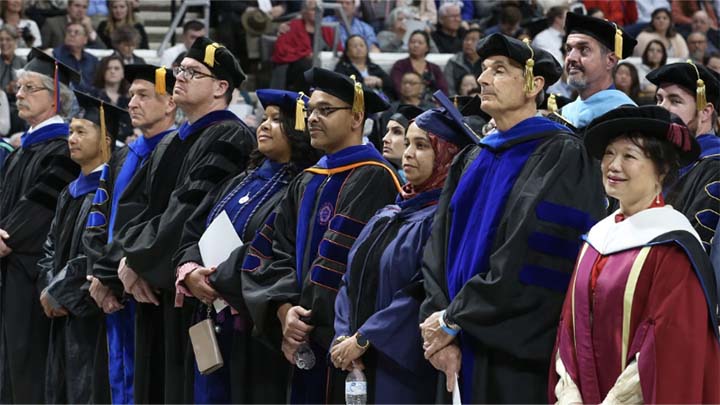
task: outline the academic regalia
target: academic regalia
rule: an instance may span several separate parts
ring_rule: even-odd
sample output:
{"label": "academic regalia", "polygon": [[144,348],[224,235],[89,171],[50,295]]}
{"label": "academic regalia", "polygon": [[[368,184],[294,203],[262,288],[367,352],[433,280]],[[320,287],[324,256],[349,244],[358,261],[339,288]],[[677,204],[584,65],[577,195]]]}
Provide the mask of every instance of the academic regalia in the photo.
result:
{"label": "academic regalia", "polygon": [[[250,151],[254,149],[254,137],[246,125],[230,111],[221,110],[209,113],[192,124],[183,124],[178,131],[165,137],[152,153],[148,161],[132,179],[120,200],[117,215],[117,224],[124,224],[114,236],[127,260],[127,265],[154,288],[161,290],[158,295],[161,305],[136,304],[136,318],[134,398],[137,403],[158,402],[181,402],[190,395],[173,385],[183,380],[191,366],[183,362],[191,318],[194,312],[192,305],[186,305],[181,309],[174,308],[175,290],[174,286],[175,270],[172,264],[172,257],[179,245],[184,223],[211,190],[228,176],[245,169]],[[138,213],[133,217],[127,218],[125,213]],[[138,196],[131,201],[129,196]]]}
{"label": "academic regalia", "polygon": [[[42,390],[37,388],[44,385],[44,372],[47,350],[49,320],[45,316],[41,307],[36,283],[38,276],[37,262],[42,256],[42,246],[51,224],[58,197],[63,188],[78,175],[79,168],[69,157],[67,138],[69,129],[60,116],[56,115],[26,132],[21,139],[21,147],[8,156],[0,176],[0,229],[4,229],[11,237],[4,241],[14,251],[0,261],[0,364],[0,403],[41,403],[44,399]],[[55,78],[55,88],[79,80],[79,74],[34,48],[29,55],[33,57],[23,69]],[[58,102],[56,110],[60,110]]]}
{"label": "academic regalia", "polygon": [[[496,131],[487,135],[478,146],[467,147],[455,160],[440,198],[431,236],[426,246],[422,269],[427,297],[421,308],[421,321],[436,311],[446,310],[446,318],[462,328],[459,336],[462,355],[460,379],[462,399],[466,403],[541,402],[545,399],[548,367],[560,308],[580,244],[578,239],[604,212],[604,196],[599,173],[581,143],[567,128],[542,117],[530,117],[504,132]],[[438,389],[445,392],[444,383]]]}
{"label": "academic regalia", "polygon": [[69,316],[51,318],[50,338],[44,390],[46,403],[105,403],[109,401],[106,358],[99,358],[97,365],[95,354],[100,336],[104,337],[104,328],[99,328],[103,321],[103,315],[86,290],[87,262],[82,243],[82,236],[86,226],[86,221],[99,183],[102,167],[86,176],[82,174],[67,187],[60,195],[48,236],[43,247],[44,256],[38,263],[39,272],[38,289],[47,293],[50,302],[57,308],[66,308]]}
{"label": "academic regalia", "polygon": [[667,202],[687,217],[694,228],[700,236],[703,246],[710,253],[712,240],[719,222],[720,214],[720,137],[713,133],[709,133],[695,137],[702,150],[699,159],[690,165],[681,168],[679,178],[675,184],[666,190]]}
{"label": "academic regalia", "polygon": [[[210,284],[230,306],[215,314],[210,315],[220,328],[218,343],[226,365],[209,375],[202,376],[195,366],[194,380],[194,403],[285,403],[289,367],[281,351],[262,343],[252,336],[252,323],[242,295],[241,267],[251,241],[283,197],[289,183],[298,172],[307,166],[310,155],[304,158],[296,156],[296,161],[280,163],[265,159],[260,166],[250,169],[231,179],[206,197],[185,225],[180,247],[174,260],[178,271],[176,306],[180,304],[183,295],[188,296],[192,295],[182,283],[187,273],[204,264],[198,242],[207,228],[218,215],[225,212],[232,223],[238,236],[245,243],[233,252],[226,261],[218,265],[208,279]],[[304,116],[296,110],[306,106],[307,96],[283,90],[259,89],[256,94],[263,107],[276,106],[286,115],[295,114],[295,132],[304,122]],[[195,314],[198,321],[206,316],[206,306],[200,306]],[[189,361],[195,364],[194,352],[188,347]]]}
{"label": "academic regalia", "polygon": [[[284,403],[287,380],[287,363],[279,350],[268,347],[251,336],[252,324],[241,296],[240,268],[246,252],[256,232],[262,225],[283,196],[286,188],[293,176],[288,165],[266,161],[259,168],[253,169],[236,176],[206,198],[185,225],[181,246],[176,256],[176,265],[181,266],[189,262],[203,264],[197,242],[214,218],[223,211],[227,213],[240,239],[248,243],[235,251],[225,262],[218,266],[210,279],[211,285],[231,295],[230,306],[240,313],[234,313],[229,306],[212,317],[221,330],[217,338],[226,365],[206,377],[201,375],[195,366],[194,403]],[[198,308],[195,317],[196,321],[204,319],[207,307],[203,305]],[[188,362],[195,365],[196,361],[192,349],[188,348]]]}
{"label": "academic regalia", "polygon": [[[700,146],[700,157],[680,169],[678,180],[663,191],[667,202],[686,216],[700,236],[706,250],[710,253],[712,241],[720,216],[720,139],[714,132],[697,135],[696,139]],[[701,65],[688,62],[668,64],[654,70],[647,75],[648,80],[660,88],[669,85],[678,85],[695,97],[696,111],[704,109],[707,103],[713,104],[716,112],[720,106],[720,82],[716,73]]]}
{"label": "academic regalia", "polygon": [[[593,227],[585,240],[563,309],[551,371],[549,391],[550,402],[555,402],[557,397],[588,403],[601,403],[612,389],[619,401],[638,403],[720,403],[720,347],[716,314],[718,302],[717,287],[711,264],[700,243],[700,238],[683,215],[668,205],[644,210],[627,218],[613,214]],[[634,378],[617,378],[622,374],[626,376],[636,374]]]}
{"label": "academic regalia", "polygon": [[[593,38],[616,55],[619,60],[631,55],[636,44],[636,40],[615,23],[605,20],[569,12],[566,18],[565,30],[566,34],[564,43],[570,34],[584,34]],[[611,85],[608,89],[602,90],[583,100],[579,97],[574,101],[566,105],[556,114],[560,116],[562,120],[566,120],[573,126],[577,133],[582,135],[585,127],[594,119],[619,106],[638,106],[631,98]]]}
{"label": "academic regalia", "polygon": [[293,369],[290,403],[343,402],[345,374],[327,362],[328,351],[334,336],[334,302],[346,264],[349,250],[365,224],[378,209],[393,201],[400,187],[394,172],[372,145],[357,145],[325,156],[314,166],[306,170],[293,180],[284,199],[280,203],[268,223],[255,238],[243,265],[243,294],[257,331],[277,346],[281,335],[276,315],[277,305],[290,303],[312,310],[312,316],[307,322],[315,326],[309,338],[316,358],[316,365],[310,370]]}
{"label": "academic regalia", "polygon": [[48,120],[49,124],[24,135],[22,146],[10,155],[0,176],[0,229],[6,230],[11,236],[4,242],[14,250],[10,255],[0,259],[1,309],[0,319],[3,336],[0,340],[0,355],[3,378],[0,384],[0,402],[30,402],[39,403],[44,402],[43,391],[37,388],[44,386],[44,373],[48,341],[49,321],[45,316],[39,301],[39,291],[36,285],[38,277],[37,261],[42,257],[42,245],[49,230],[58,197],[63,188],[78,175],[79,168],[70,158],[66,139],[70,128],[57,116]]}
{"label": "academic regalia", "polygon": [[371,346],[362,357],[368,382],[368,403],[429,403],[433,401],[437,375],[436,371],[424,357],[418,319],[419,306],[424,296],[419,270],[425,243],[429,237],[440,188],[420,194],[408,200],[387,206],[378,212],[363,229],[348,255],[349,268],[343,277],[343,283],[335,303],[335,336],[352,336],[356,331],[366,338]]}

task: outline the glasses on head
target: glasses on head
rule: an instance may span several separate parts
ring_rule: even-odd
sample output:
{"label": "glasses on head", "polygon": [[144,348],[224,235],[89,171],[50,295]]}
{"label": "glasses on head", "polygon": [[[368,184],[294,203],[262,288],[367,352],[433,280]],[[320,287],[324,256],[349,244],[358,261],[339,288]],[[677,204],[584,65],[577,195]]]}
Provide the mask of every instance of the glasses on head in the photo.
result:
{"label": "glasses on head", "polygon": [[191,80],[195,78],[209,78],[216,79],[216,77],[210,74],[205,74],[197,71],[192,68],[186,67],[180,65],[173,68],[173,75],[177,78],[182,75],[187,79]]}
{"label": "glasses on head", "polygon": [[45,90],[49,91],[50,89],[47,88],[42,86],[38,86],[31,84],[24,84],[22,85],[16,85],[15,90],[16,88],[16,93],[18,93],[22,92],[25,94],[32,94],[41,91]]}
{"label": "glasses on head", "polygon": [[322,106],[316,108],[304,109],[305,117],[309,119],[314,113],[321,117],[327,117],[333,113],[339,110],[349,110],[353,107],[338,107],[326,106]]}

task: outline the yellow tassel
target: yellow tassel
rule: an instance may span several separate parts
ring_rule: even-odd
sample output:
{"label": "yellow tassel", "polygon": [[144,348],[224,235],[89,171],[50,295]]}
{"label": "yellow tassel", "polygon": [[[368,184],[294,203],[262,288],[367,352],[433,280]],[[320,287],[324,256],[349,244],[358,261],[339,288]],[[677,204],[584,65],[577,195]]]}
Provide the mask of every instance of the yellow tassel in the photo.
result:
{"label": "yellow tassel", "polygon": [[616,56],[617,54],[618,59],[622,59],[623,57],[622,51],[623,47],[623,43],[622,32],[617,26],[614,22],[613,24],[615,27],[615,45],[614,43],[615,51],[614,49]]}
{"label": "yellow tassel", "polygon": [[526,38],[522,41],[529,47],[531,55],[529,59],[527,59],[525,66],[525,80],[524,91],[527,93],[533,92],[535,89],[534,76],[533,72],[534,64],[534,52],[530,44],[530,40]]}
{"label": "yellow tassel", "polygon": [[305,96],[303,92],[300,92],[296,100],[295,123],[295,130],[300,131],[305,131],[305,121],[304,110],[305,104],[303,100],[304,96]]}
{"label": "yellow tassel", "polygon": [[453,101],[453,105],[454,103],[455,108],[458,108],[458,96],[456,96],[458,95],[454,96]]}
{"label": "yellow tassel", "polygon": [[107,136],[107,130],[106,126],[105,119],[104,103],[101,101],[99,109],[100,117],[100,143],[101,157],[104,163],[108,162],[110,157],[109,145],[106,141]]}
{"label": "yellow tassel", "polygon": [[705,83],[701,78],[697,67],[692,60],[688,59],[687,62],[689,64],[695,69],[697,77],[696,87],[696,110],[699,111],[703,110],[707,105],[706,90]]}
{"label": "yellow tassel", "polygon": [[350,76],[354,83],[354,97],[352,107],[352,112],[355,113],[360,112],[364,112],[364,94],[363,89],[361,83],[356,81],[355,74]]}
{"label": "yellow tassel", "polygon": [[165,65],[161,67],[156,69],[155,74],[155,90],[158,95],[162,95],[166,94],[166,70]]}
{"label": "yellow tassel", "polygon": [[559,109],[558,108],[556,100],[556,95],[552,93],[549,96],[547,104],[548,110],[551,113],[555,112]]}
{"label": "yellow tassel", "polygon": [[215,53],[217,49],[221,47],[221,45],[217,43],[212,43],[208,45],[205,47],[204,63],[210,67],[214,67],[215,63]]}

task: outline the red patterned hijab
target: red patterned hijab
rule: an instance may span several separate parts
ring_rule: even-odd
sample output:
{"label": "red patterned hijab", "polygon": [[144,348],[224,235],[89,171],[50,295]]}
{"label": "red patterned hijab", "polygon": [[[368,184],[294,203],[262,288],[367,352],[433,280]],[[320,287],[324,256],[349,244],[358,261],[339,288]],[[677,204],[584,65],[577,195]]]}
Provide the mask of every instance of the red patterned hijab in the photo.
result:
{"label": "red patterned hijab", "polygon": [[430,177],[420,185],[416,187],[409,183],[403,186],[401,193],[403,199],[407,200],[414,197],[420,193],[443,187],[445,180],[454,157],[459,151],[458,146],[453,143],[447,141],[442,138],[431,133],[427,132],[428,137],[432,146],[435,156],[433,167],[433,171]]}

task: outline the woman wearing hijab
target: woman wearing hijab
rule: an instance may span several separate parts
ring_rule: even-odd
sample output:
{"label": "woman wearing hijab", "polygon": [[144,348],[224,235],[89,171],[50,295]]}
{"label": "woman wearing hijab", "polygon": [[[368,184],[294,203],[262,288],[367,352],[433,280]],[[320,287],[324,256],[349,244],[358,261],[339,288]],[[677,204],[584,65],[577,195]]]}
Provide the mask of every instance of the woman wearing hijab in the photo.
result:
{"label": "woman wearing hijab", "polygon": [[252,325],[240,293],[241,289],[239,269],[249,243],[234,251],[228,259],[216,268],[204,268],[198,244],[203,233],[218,215],[226,213],[241,240],[250,242],[282,197],[287,186],[295,175],[316,162],[320,156],[310,145],[309,138],[303,133],[304,117],[296,115],[297,106],[304,108],[308,98],[303,95],[287,91],[262,89],[257,91],[258,98],[265,109],[265,118],[256,131],[258,145],[248,170],[228,181],[213,194],[208,195],[185,226],[182,247],[177,254],[176,306],[182,306],[184,297],[195,297],[203,303],[196,314],[198,320],[204,319],[212,303],[220,297],[230,305],[211,317],[219,329],[217,338],[225,365],[209,375],[201,375],[195,366],[194,383],[186,382],[186,387],[193,385],[193,403],[284,403],[287,380],[287,365],[280,351],[273,351],[251,337]]}
{"label": "woman wearing hijab", "polygon": [[419,272],[425,243],[429,235],[438,199],[454,156],[471,141],[462,128],[450,118],[445,110],[438,108],[422,113],[410,124],[405,137],[406,148],[402,157],[402,166],[408,182],[394,204],[381,209],[366,225],[350,251],[348,268],[335,304],[335,339],[330,356],[335,367],[348,371],[356,367],[364,370],[368,380],[368,403],[419,403],[432,401],[434,397],[436,372],[424,358],[418,320],[419,307],[424,293]]}
{"label": "woman wearing hijab", "polygon": [[590,123],[584,141],[589,153],[601,162],[603,182],[607,194],[619,201],[619,209],[591,228],[579,255],[562,312],[550,376],[550,403],[720,403],[720,348],[717,319],[718,291],[712,268],[697,233],[683,214],[663,202],[663,185],[672,184],[680,167],[696,159],[701,148],[679,118],[658,106],[639,107],[622,107],[609,112]]}

